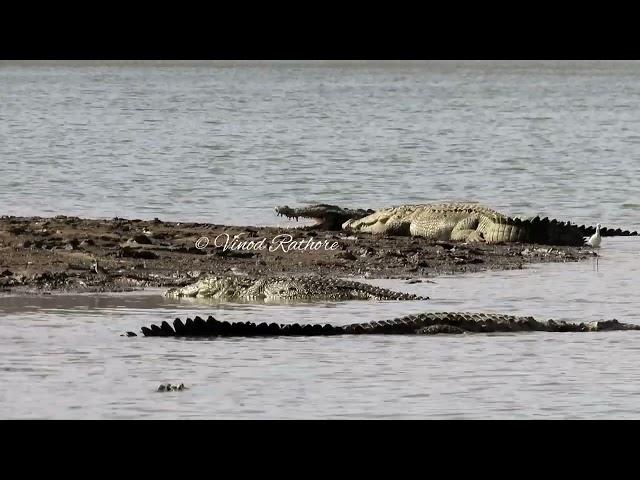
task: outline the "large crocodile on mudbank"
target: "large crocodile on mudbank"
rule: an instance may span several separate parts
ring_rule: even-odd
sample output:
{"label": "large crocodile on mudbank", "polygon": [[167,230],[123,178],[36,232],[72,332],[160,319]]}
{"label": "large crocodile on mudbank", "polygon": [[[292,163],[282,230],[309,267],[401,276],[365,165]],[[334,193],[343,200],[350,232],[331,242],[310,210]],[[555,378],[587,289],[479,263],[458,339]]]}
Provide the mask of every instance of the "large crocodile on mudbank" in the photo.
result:
{"label": "large crocodile on mudbank", "polygon": [[[474,203],[452,203],[406,205],[381,209],[367,215],[363,215],[364,210],[344,209],[342,218],[352,213],[357,213],[342,224],[342,229],[351,231],[390,235],[419,236],[434,240],[497,243],[522,242],[555,245],[581,246],[585,244],[585,237],[596,232],[596,227],[574,225],[569,222],[561,222],[538,217],[527,219],[509,217],[488,207]],[[292,218],[307,217],[316,219],[319,225],[325,224],[323,204],[295,209],[284,207],[276,207],[276,213]],[[622,236],[639,235],[635,232],[600,228],[600,236]],[[326,211],[330,219],[338,217],[339,207],[332,206]]]}
{"label": "large crocodile on mudbank", "polygon": [[[407,316],[387,321],[351,324],[343,326],[329,325],[260,323],[219,321],[210,316],[205,320],[198,316],[193,319],[187,318],[185,323],[176,317],[172,326],[164,320],[160,326],[152,325],[141,329],[144,336],[211,337],[254,337],[291,336],[319,336],[369,334],[444,334],[539,331],[550,332],[584,332],[630,330],[640,330],[640,325],[624,323],[614,320],[598,321],[578,324],[552,320],[538,321],[531,317],[522,317],[498,314],[435,312]],[[138,336],[133,332],[127,332],[126,336]]]}
{"label": "large crocodile on mudbank", "polygon": [[228,301],[281,301],[285,300],[302,301],[318,301],[367,300],[371,299],[382,300],[425,300],[429,298],[405,293],[397,292],[360,282],[314,276],[298,277],[266,277],[254,278],[246,276],[206,276],[194,283],[183,287],[171,289],[164,295],[171,298],[190,297],[218,299]]}

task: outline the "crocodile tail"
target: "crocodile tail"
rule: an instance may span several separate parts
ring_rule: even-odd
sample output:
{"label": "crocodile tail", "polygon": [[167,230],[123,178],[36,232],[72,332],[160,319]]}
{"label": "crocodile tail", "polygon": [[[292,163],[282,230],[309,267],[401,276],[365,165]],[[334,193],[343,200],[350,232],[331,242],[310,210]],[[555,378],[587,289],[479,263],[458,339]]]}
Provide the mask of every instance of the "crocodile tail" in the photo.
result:
{"label": "crocodile tail", "polygon": [[[609,228],[605,227],[600,227],[600,234],[602,237],[623,236],[638,236],[638,231],[621,230],[620,228],[616,229]],[[578,227],[580,229],[584,236],[590,236],[596,233],[596,226],[588,226],[582,225]]]}
{"label": "crocodile tail", "polygon": [[193,337],[265,336],[328,335],[338,335],[344,333],[343,328],[339,326],[312,324],[279,325],[275,323],[268,324],[264,322],[259,324],[247,322],[235,322],[219,321],[210,315],[206,321],[197,315],[193,320],[188,317],[184,323],[178,318],[175,319],[173,328],[164,320],[159,328],[155,323],[149,327],[141,327],[144,336],[157,336],[166,337],[170,336]]}
{"label": "crocodile tail", "polygon": [[585,245],[585,235],[580,227],[569,222],[561,222],[555,219],[550,220],[548,217],[542,219],[538,216],[534,218],[524,220],[508,218],[510,222],[516,222],[528,232],[527,238],[528,242],[548,245],[579,246]]}
{"label": "crocodile tail", "polygon": [[354,335],[361,334],[433,334],[442,333],[539,331],[572,332],[618,330],[640,330],[640,325],[622,323],[615,320],[576,324],[549,320],[545,322],[537,321],[531,317],[519,317],[508,315],[461,312],[432,312],[415,315],[411,315],[386,321],[374,321],[366,323],[358,323],[341,326],[313,324],[289,324],[237,322],[219,322],[210,315],[206,321],[200,317],[188,318],[184,324],[179,318],[174,321],[175,332],[167,322],[162,322],[161,326],[142,327],[142,331],[145,336],[171,336],[198,337],[241,336],[246,337],[339,335],[346,334]]}

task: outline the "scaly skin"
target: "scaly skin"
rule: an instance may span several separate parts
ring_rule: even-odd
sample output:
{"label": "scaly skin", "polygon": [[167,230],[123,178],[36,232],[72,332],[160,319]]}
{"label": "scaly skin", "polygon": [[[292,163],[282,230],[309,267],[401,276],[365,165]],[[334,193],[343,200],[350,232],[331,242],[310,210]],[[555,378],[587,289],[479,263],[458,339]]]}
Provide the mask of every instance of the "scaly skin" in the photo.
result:
{"label": "scaly skin", "polygon": [[229,276],[223,277],[209,276],[199,280],[193,284],[180,288],[173,288],[164,295],[171,298],[187,297],[208,298],[229,301],[281,301],[286,300],[309,301],[318,300],[322,301],[363,300],[375,299],[380,300],[422,300],[427,298],[409,294],[396,292],[359,282],[317,277],[271,277],[255,278],[239,276]]}
{"label": "scaly skin", "polygon": [[343,223],[350,219],[359,219],[375,212],[370,210],[342,208],[338,206],[325,204],[315,204],[304,207],[292,208],[285,206],[279,206],[274,208],[279,216],[285,216],[289,218],[311,218],[316,220],[316,224],[312,225],[312,228],[316,228],[324,230],[341,230]]}
{"label": "scaly skin", "polygon": [[[421,236],[436,240],[484,241],[488,243],[515,242],[526,242],[557,245],[568,245],[579,246],[584,244],[584,237],[595,234],[595,226],[579,226],[553,220],[536,218],[526,219],[511,218],[487,207],[475,203],[453,202],[454,203],[409,205],[387,208],[376,211],[371,210],[342,208],[334,205],[320,204],[297,208],[291,208],[287,206],[276,207],[276,213],[292,218],[313,218],[317,223],[311,227],[329,230],[337,230],[341,229],[392,235],[412,235]],[[636,236],[637,232],[609,229],[605,227],[601,229],[601,236]]]}
{"label": "scaly skin", "polygon": [[[578,226],[545,218],[522,219],[509,217],[482,205],[471,203],[448,203],[440,204],[406,205],[382,209],[361,219],[350,219],[343,224],[343,229],[376,234],[421,236],[433,240],[442,240],[496,243],[523,242],[544,244],[581,246],[585,244],[585,236],[591,233],[593,227]],[[637,235],[637,232],[604,229],[604,236],[618,236]]]}
{"label": "scaly skin", "polygon": [[[622,323],[615,320],[611,320],[576,324],[553,320],[538,321],[531,317],[521,317],[498,314],[435,312],[407,316],[387,321],[351,324],[344,326],[320,325],[276,324],[241,322],[231,323],[218,321],[211,316],[206,320],[196,316],[193,320],[188,317],[184,324],[179,318],[175,319],[173,328],[164,320],[160,327],[153,325],[141,329],[144,336],[214,337],[291,336],[346,335],[363,334],[421,334],[425,335],[442,334],[543,331],[548,332],[585,332],[631,330],[640,330],[640,325]],[[127,336],[138,336],[132,332],[127,332]]]}

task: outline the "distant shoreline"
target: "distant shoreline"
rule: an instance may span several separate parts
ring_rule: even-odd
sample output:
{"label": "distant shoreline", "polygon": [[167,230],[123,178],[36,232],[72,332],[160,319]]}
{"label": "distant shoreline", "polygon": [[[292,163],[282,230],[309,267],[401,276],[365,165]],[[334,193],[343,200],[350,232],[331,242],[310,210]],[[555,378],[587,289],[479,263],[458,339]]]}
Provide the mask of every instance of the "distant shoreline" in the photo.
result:
{"label": "distant shoreline", "polygon": [[627,64],[640,64],[640,60],[576,60],[572,61],[564,60],[0,60],[0,68],[4,65],[61,66],[141,66],[224,67],[275,67],[279,66],[320,67],[338,67],[342,66],[357,67],[425,67],[433,66],[482,67],[490,66],[517,67],[535,67],[556,68],[577,67],[592,68],[596,66],[601,66]]}

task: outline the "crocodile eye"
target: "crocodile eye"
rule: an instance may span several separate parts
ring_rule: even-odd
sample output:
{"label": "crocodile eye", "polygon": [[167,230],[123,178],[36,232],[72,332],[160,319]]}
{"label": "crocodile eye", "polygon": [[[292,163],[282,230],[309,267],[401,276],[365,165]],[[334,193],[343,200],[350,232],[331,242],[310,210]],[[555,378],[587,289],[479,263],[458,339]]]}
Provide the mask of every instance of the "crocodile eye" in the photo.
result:
{"label": "crocodile eye", "polygon": [[297,288],[293,287],[289,287],[289,291],[297,291]]}

